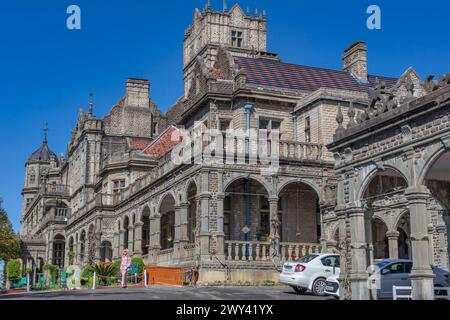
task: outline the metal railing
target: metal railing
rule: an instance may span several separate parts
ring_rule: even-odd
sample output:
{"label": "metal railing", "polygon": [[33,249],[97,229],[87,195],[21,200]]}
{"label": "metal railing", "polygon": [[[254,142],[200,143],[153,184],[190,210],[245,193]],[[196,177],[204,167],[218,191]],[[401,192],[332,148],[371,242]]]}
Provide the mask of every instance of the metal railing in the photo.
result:
{"label": "metal railing", "polygon": [[[412,287],[410,286],[393,286],[393,300],[412,300]],[[438,300],[450,300],[450,287],[435,287],[435,299]],[[398,291],[408,291],[411,293],[407,294],[399,294]],[[441,294],[446,291],[446,294]]]}

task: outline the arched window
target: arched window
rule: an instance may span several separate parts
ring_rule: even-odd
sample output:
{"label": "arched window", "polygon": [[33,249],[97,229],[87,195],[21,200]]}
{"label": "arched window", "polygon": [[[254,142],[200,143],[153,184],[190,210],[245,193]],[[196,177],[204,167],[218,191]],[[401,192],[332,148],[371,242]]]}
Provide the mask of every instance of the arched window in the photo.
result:
{"label": "arched window", "polygon": [[85,253],[85,248],[86,232],[83,230],[80,237],[80,261],[82,262],[84,261]]}
{"label": "arched window", "polygon": [[100,252],[101,254],[101,261],[104,262],[111,262],[112,260],[113,251],[112,250],[112,246],[110,242],[108,241],[103,241],[101,244]]}
{"label": "arched window", "polygon": [[54,239],[53,246],[53,265],[57,266],[61,269],[65,268],[64,267],[65,249],[65,240],[64,236],[60,235],[56,235]]}

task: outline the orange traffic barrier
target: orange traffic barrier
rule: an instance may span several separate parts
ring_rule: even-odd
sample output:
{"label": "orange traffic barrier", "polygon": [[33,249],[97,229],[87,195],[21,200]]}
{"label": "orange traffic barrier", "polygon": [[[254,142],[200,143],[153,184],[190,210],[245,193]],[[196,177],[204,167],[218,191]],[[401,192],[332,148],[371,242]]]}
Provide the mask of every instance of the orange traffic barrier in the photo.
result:
{"label": "orange traffic barrier", "polygon": [[148,285],[163,284],[176,285],[183,286],[185,281],[185,270],[182,268],[158,267],[160,266],[147,266],[146,268],[148,276],[147,277],[148,281]]}

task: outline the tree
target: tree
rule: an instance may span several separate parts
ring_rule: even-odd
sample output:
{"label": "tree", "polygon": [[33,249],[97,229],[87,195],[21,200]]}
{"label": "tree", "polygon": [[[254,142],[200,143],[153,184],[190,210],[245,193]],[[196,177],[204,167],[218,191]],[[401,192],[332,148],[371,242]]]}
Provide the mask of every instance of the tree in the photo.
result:
{"label": "tree", "polygon": [[20,251],[20,243],[18,237],[14,232],[12,225],[8,218],[7,212],[2,206],[2,200],[0,197],[0,260],[4,261],[6,266],[7,261],[14,259],[19,257]]}

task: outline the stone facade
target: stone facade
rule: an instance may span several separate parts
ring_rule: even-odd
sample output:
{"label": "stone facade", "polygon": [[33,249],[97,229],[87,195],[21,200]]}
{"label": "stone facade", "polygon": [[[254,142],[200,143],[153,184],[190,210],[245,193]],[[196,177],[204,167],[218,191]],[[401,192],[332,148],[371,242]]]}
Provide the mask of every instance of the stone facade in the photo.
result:
{"label": "stone facade", "polygon": [[[62,268],[69,265],[69,252],[76,254],[73,262],[79,266],[119,258],[123,249],[128,248],[134,256],[144,258],[148,264],[185,267],[201,266],[200,282],[276,279],[281,263],[310,253],[328,250],[339,251],[339,241],[349,239],[351,219],[346,219],[342,205],[353,200],[353,190],[347,181],[357,173],[340,168],[345,164],[370,154],[359,151],[373,146],[356,141],[353,149],[331,145],[329,152],[324,146],[333,142],[333,132],[356,130],[355,114],[367,114],[375,77],[358,67],[358,72],[366,72],[367,80],[353,76],[357,69],[333,70],[285,64],[277,55],[267,52],[266,15],[244,13],[238,5],[229,10],[213,11],[208,3],[202,12],[196,9],[192,26],[186,31],[184,43],[184,71],[185,93],[164,115],[149,98],[151,86],[147,80],[131,79],[127,81],[125,98],[112,107],[109,114],[101,118],[94,117],[92,100],[88,112],[81,111],[65,156],[58,159],[49,150],[47,159],[27,162],[21,235],[24,247],[22,259],[57,264]],[[168,136],[177,128],[195,132],[200,124],[218,131],[259,129],[264,133],[280,131],[280,142],[270,141],[279,161],[279,170],[273,173],[260,158],[244,157],[243,161],[221,164],[207,162],[206,154],[202,152],[202,162],[178,164],[172,161],[170,149],[177,146],[169,142]],[[434,236],[434,261],[441,265],[448,262],[442,249],[448,236],[443,230],[441,207],[434,205],[429,232]],[[415,89],[413,95],[422,95],[427,91],[412,68],[400,79],[385,78],[396,93],[409,95],[412,81]],[[395,127],[396,135],[407,135],[409,140],[414,135],[433,131],[423,123],[426,129]],[[380,219],[385,219],[394,204],[382,203],[379,212]],[[380,135],[379,149],[390,143],[395,147],[396,138]],[[405,148],[404,155],[412,160],[419,151]],[[38,173],[43,178],[30,184],[29,177]],[[227,142],[225,150],[237,148],[234,143]],[[360,47],[360,43],[347,50],[346,54]],[[446,123],[436,119],[441,127]]]}

